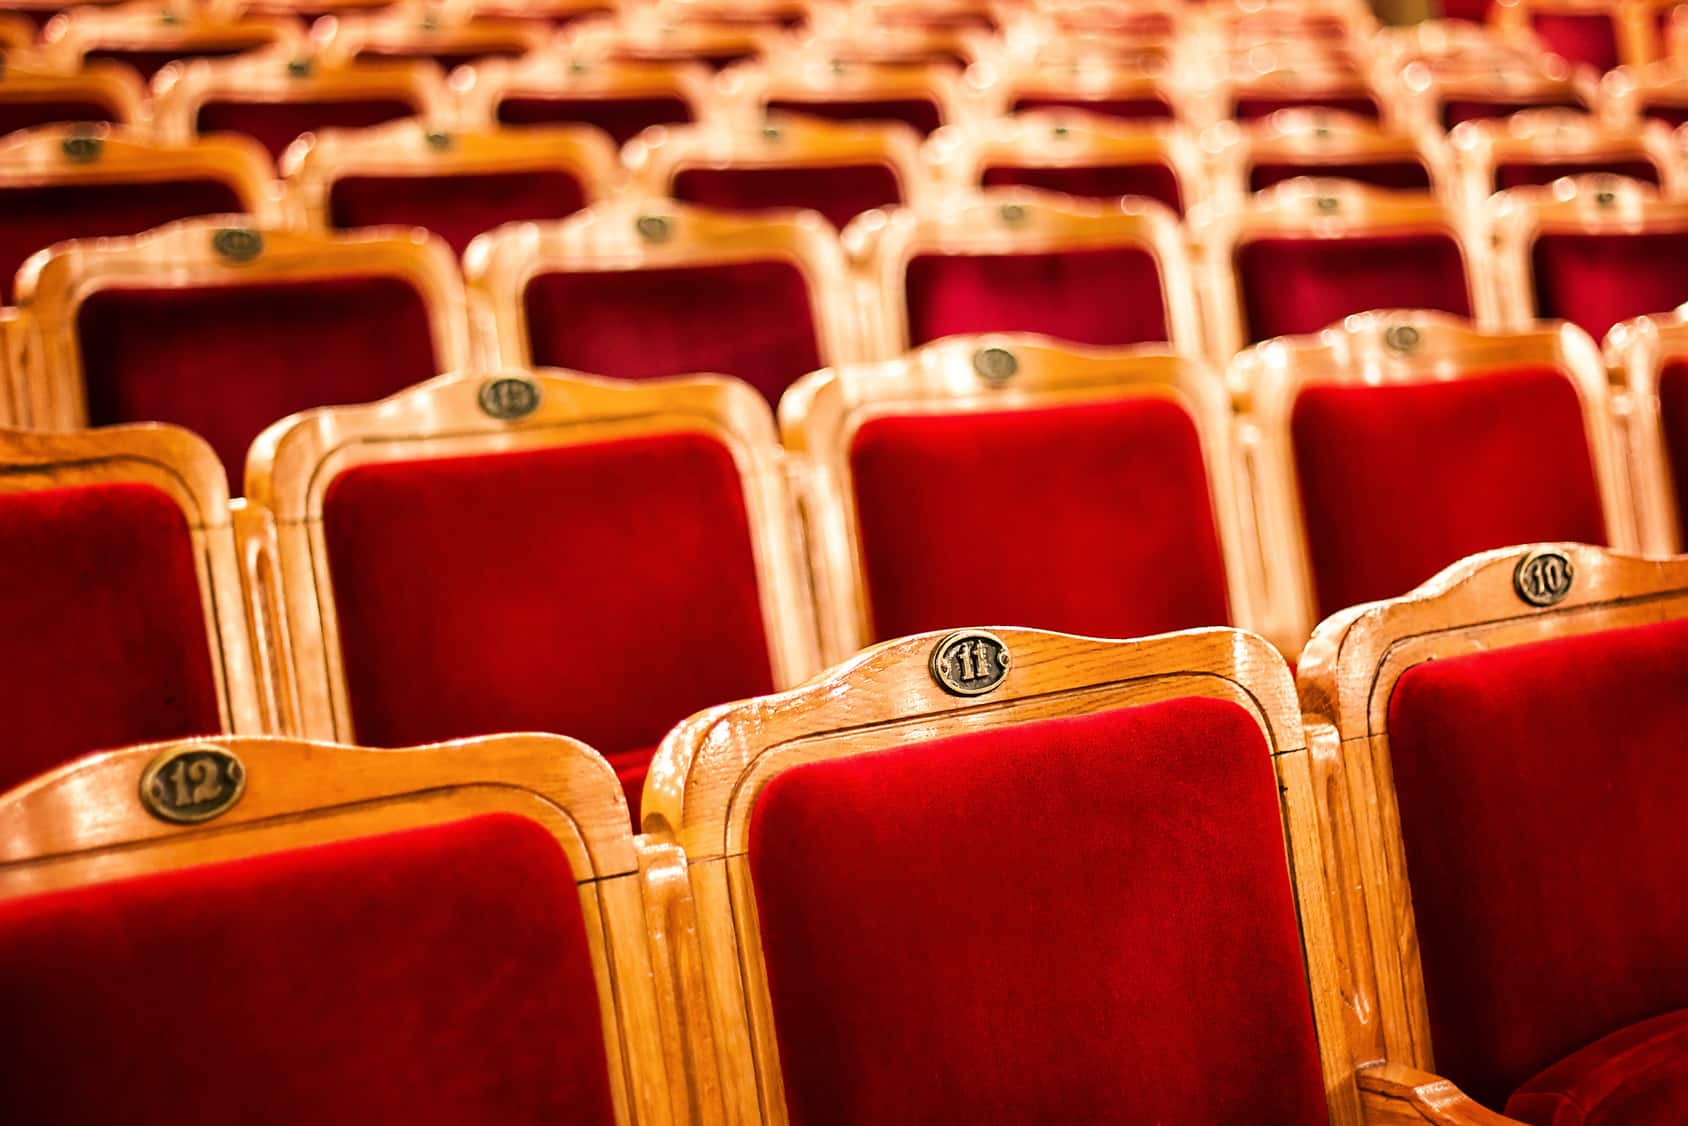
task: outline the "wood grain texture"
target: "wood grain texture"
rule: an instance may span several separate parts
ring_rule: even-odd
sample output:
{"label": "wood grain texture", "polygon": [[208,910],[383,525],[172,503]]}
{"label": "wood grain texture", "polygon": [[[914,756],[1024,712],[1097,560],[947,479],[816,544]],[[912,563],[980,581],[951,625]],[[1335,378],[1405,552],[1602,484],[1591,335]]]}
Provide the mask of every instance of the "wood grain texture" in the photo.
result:
{"label": "wood grain texture", "polygon": [[1659,383],[1664,365],[1688,359],[1688,305],[1671,312],[1646,316],[1615,325],[1607,336],[1603,350],[1613,383],[1614,405],[1619,408],[1641,549],[1649,555],[1670,555],[1683,551],[1680,514],[1684,499],[1677,496],[1662,422]]}

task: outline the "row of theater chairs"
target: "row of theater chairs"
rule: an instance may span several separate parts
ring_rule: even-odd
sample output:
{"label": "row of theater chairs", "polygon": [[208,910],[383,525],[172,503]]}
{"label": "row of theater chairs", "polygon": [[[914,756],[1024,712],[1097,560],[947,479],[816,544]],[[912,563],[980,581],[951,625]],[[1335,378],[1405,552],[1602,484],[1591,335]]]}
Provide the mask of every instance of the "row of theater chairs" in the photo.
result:
{"label": "row of theater chairs", "polygon": [[[1229,624],[1260,631],[1294,659],[1317,621],[1354,604],[1400,594],[1464,554],[1550,535],[1667,555],[1683,547],[1688,431],[1682,412],[1688,317],[1626,326],[1619,372],[1631,386],[1613,393],[1590,341],[1573,327],[1488,337],[1427,313],[1360,317],[1320,338],[1275,342],[1244,354],[1232,372],[1248,411],[1234,420],[1220,379],[1196,362],[1152,349],[1078,353],[1035,338],[997,336],[943,341],[893,363],[824,370],[803,380],[782,403],[783,450],[768,406],[742,382],[714,376],[630,383],[556,372],[444,376],[377,403],[310,410],[267,429],[246,459],[245,498],[234,503],[214,452],[187,431],[152,424],[73,432],[4,431],[1,584],[24,621],[5,632],[13,675],[0,698],[17,746],[48,757],[5,762],[0,784],[11,784],[85,751],[139,740],[234,730],[396,746],[504,730],[557,731],[584,738],[611,757],[634,802],[661,733],[694,709],[786,687],[878,640],[975,621],[1005,621],[1105,638]],[[74,718],[56,707],[53,684],[83,682]]]}
{"label": "row of theater chairs", "polygon": [[[1666,1126],[1688,1113],[1683,819],[1688,809],[1679,735],[1688,716],[1688,566],[1564,544],[1506,549],[1463,560],[1405,598],[1355,608],[1323,625],[1296,675],[1257,636],[1215,629],[1116,643],[1010,627],[919,635],[882,644],[790,691],[698,712],[663,739],[635,837],[609,764],[581,742],[552,735],[502,735],[395,751],[249,737],[153,744],[88,756],[0,797],[0,972],[12,1033],[0,1061],[11,1111],[36,1126],[112,1121],[212,1124],[262,1091],[252,1122],[874,1123],[1044,1121]],[[75,711],[81,692],[64,684],[58,710]]]}

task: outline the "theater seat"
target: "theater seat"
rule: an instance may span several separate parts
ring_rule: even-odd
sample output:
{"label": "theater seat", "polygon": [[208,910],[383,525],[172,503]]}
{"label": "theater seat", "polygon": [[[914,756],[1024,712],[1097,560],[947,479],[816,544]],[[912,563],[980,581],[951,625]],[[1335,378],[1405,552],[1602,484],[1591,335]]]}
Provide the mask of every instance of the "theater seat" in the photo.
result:
{"label": "theater seat", "polygon": [[115,62],[130,67],[147,83],[172,62],[197,58],[223,58],[262,49],[290,50],[303,39],[304,27],[292,16],[266,16],[212,9],[178,9],[149,0],[131,3],[72,7],[43,28],[41,45],[59,56],[84,63]]}
{"label": "theater seat", "polygon": [[636,201],[604,204],[557,223],[509,226],[474,241],[465,259],[484,353],[512,366],[560,366],[623,379],[645,379],[697,372],[729,373],[752,384],[772,404],[799,375],[852,355],[843,257],[832,229],[815,215],[790,211],[737,214],[673,204],[642,211],[647,204]]}
{"label": "theater seat", "polygon": [[1674,145],[1668,129],[1660,123],[1603,123],[1577,111],[1559,109],[1523,111],[1505,119],[1464,123],[1453,130],[1449,139],[1464,178],[1469,201],[1484,201],[1492,191],[1535,185],[1546,185],[1561,177],[1600,174],[1623,177],[1676,191],[1679,177]]}
{"label": "theater seat", "polygon": [[463,96],[466,114],[476,123],[514,127],[563,124],[587,125],[603,130],[619,148],[650,126],[689,123],[700,119],[715,101],[709,71],[696,63],[644,63],[584,58],[564,59],[538,52],[518,60],[488,60],[471,69]]}
{"label": "theater seat", "polygon": [[742,64],[722,73],[720,87],[725,95],[769,112],[795,114],[841,121],[890,121],[905,124],[924,137],[944,124],[958,120],[962,99],[958,76],[952,67],[942,64],[911,66],[813,59],[802,53],[772,56],[764,63]]}
{"label": "theater seat", "polygon": [[1091,58],[1024,67],[1005,77],[997,94],[1002,112],[1016,114],[1040,110],[1076,110],[1100,116],[1129,120],[1172,120],[1175,116],[1176,95],[1168,83],[1163,67],[1108,66],[1106,60]]}
{"label": "theater seat", "polygon": [[19,281],[19,302],[34,317],[44,347],[36,373],[51,403],[49,418],[62,427],[151,420],[183,424],[209,441],[231,474],[243,467],[247,446],[266,425],[293,412],[322,404],[372,400],[464,361],[468,353],[461,292],[448,248],[416,231],[387,229],[336,236],[252,227],[244,215],[185,220],[131,238],[67,242],[34,259]]}
{"label": "theater seat", "polygon": [[814,665],[812,629],[798,598],[796,549],[768,411],[746,386],[719,378],[626,383],[544,372],[535,376],[445,376],[379,404],[308,411],[269,430],[252,451],[247,486],[251,501],[275,515],[280,572],[307,734],[388,747],[506,730],[569,731],[594,739],[617,769],[635,816],[649,754],[670,726],[700,707],[765,692],[802,678]]}
{"label": "theater seat", "polygon": [[49,124],[72,122],[129,123],[143,117],[147,91],[136,73],[124,64],[92,62],[68,69],[25,58],[7,57],[4,73],[0,73],[0,135]]}
{"label": "theater seat", "polygon": [[1688,459],[1688,333],[1681,308],[1671,313],[1650,315],[1614,325],[1604,347],[1616,389],[1628,400],[1630,415],[1626,429],[1632,491],[1639,520],[1640,542],[1648,554],[1675,555],[1688,540]]}
{"label": "theater seat", "polygon": [[1537,1126],[1593,1126],[1622,1123],[1626,1126],[1662,1126],[1679,1121],[1688,1106],[1688,1008],[1661,1015],[1612,1033],[1548,1068],[1515,1091],[1506,1102],[1507,1116]]}
{"label": "theater seat", "polygon": [[318,29],[318,39],[327,51],[344,58],[430,61],[446,72],[489,59],[517,58],[546,45],[548,28],[535,21],[486,17],[469,9],[447,9],[421,17],[409,11],[390,8],[342,16],[328,29]]}
{"label": "theater seat", "polygon": [[1281,110],[1218,135],[1226,140],[1216,159],[1220,182],[1215,189],[1233,199],[1302,176],[1351,180],[1387,189],[1425,191],[1448,188],[1449,171],[1439,146],[1426,145],[1410,133],[1384,127],[1364,118],[1333,111],[1301,108]]}

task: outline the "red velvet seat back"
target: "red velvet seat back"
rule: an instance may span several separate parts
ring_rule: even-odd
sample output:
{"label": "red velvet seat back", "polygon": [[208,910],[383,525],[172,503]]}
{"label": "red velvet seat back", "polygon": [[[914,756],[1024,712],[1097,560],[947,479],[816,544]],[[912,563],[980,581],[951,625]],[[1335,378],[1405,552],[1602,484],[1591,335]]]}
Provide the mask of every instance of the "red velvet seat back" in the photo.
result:
{"label": "red velvet seat back", "polygon": [[1033,95],[1018,97],[1013,100],[1011,112],[1018,113],[1031,110],[1070,108],[1128,120],[1157,120],[1174,118],[1175,113],[1169,101],[1157,95],[1112,98],[1090,99],[1076,94],[1070,95]]}
{"label": "red velvet seat back", "polygon": [[1183,213],[1183,199],[1176,173],[1169,164],[1159,161],[1146,161],[1141,163],[1068,166],[1019,166],[1008,164],[991,164],[982,169],[981,182],[985,187],[1022,186],[1060,192],[1080,198],[1111,199],[1126,195],[1145,197],[1163,203],[1179,214]]}
{"label": "red velvet seat back", "polygon": [[82,358],[90,425],[143,420],[173,422],[196,432],[214,446],[232,481],[242,481],[247,447],[263,428],[286,415],[314,406],[375,400],[439,373],[425,300],[408,282],[393,277],[346,277],[333,279],[174,289],[104,289],[88,297],[79,308],[75,325]]}
{"label": "red velvet seat back", "polygon": [[580,178],[565,168],[428,176],[348,176],[335,180],[328,194],[329,223],[337,229],[390,224],[422,226],[440,235],[459,257],[475,236],[510,221],[561,219],[587,205],[585,190]]}
{"label": "red velvet seat back", "polygon": [[1628,234],[1597,234],[1555,233],[1538,236],[1531,251],[1537,314],[1542,318],[1565,318],[1587,330],[1598,340],[1618,321],[1643,314],[1667,311],[1688,300],[1688,232]]}
{"label": "red velvet seat back", "polygon": [[1673,621],[1531,644],[1422,664],[1402,675],[1389,705],[1390,748],[1438,1071],[1495,1108],[1524,1080],[1608,1033],[1688,1004],[1682,952],[1688,949],[1688,900],[1680,893],[1688,861],[1688,773],[1682,732],[1688,725],[1688,622]]}
{"label": "red velvet seat back", "polygon": [[15,299],[14,281],[17,271],[31,254],[61,240],[132,235],[175,220],[204,215],[239,213],[245,209],[239,194],[226,183],[204,177],[141,183],[64,184],[36,187],[0,187],[0,303],[11,304]]}
{"label": "red velvet seat back", "polygon": [[[1168,398],[1146,397],[1129,400],[1017,411],[881,417],[868,421],[854,436],[850,462],[859,535],[876,640],[980,623],[1006,623],[1091,636],[1127,637],[1229,623],[1227,586],[1198,432],[1186,410]],[[954,566],[958,544],[986,566]],[[957,489],[955,483],[988,479],[999,482],[990,490]]]}
{"label": "red velvet seat back", "polygon": [[587,931],[568,862],[553,838],[535,823],[510,815],[490,815],[437,826],[339,842],[0,902],[0,984],[10,1017],[0,1064],[9,1113],[35,1126],[125,1122],[143,1126],[210,1126],[236,1118],[258,1126],[308,1122],[328,1126],[382,1122],[468,1126],[547,1121],[611,1124],[615,1121]]}
{"label": "red velvet seat back", "polygon": [[770,99],[765,107],[768,113],[793,113],[835,120],[860,121],[893,121],[905,123],[923,135],[929,134],[943,124],[940,108],[935,101],[924,97],[894,98],[840,101],[781,98]]}
{"label": "red velvet seat back", "polygon": [[1466,121],[1505,118],[1519,111],[1549,108],[1587,110],[1585,105],[1573,98],[1534,100],[1507,97],[1499,94],[1488,96],[1466,96],[1450,98],[1443,103],[1442,118],[1444,129],[1451,130],[1453,126]]}
{"label": "red velvet seat back", "polygon": [[773,403],[796,378],[822,366],[810,293],[800,269],[789,261],[766,261],[640,270],[541,274],[530,281],[523,296],[532,362],[629,380],[703,372],[732,375],[751,383]]}
{"label": "red velvet seat back", "polygon": [[266,46],[272,41],[267,36],[243,44],[208,48],[154,50],[119,48],[102,48],[87,51],[83,57],[86,62],[104,61],[121,63],[133,68],[146,83],[150,83],[157,73],[172,61],[182,60],[226,58]]}
{"label": "red velvet seat back", "polygon": [[1530,24],[1548,50],[1574,63],[1586,64],[1603,72],[1621,64],[1618,33],[1613,14],[1604,12],[1583,13],[1538,11],[1530,13]]}
{"label": "red velvet seat back", "polygon": [[1354,313],[1383,308],[1423,308],[1470,317],[1471,300],[1460,246],[1450,234],[1428,233],[1330,238],[1286,236],[1254,239],[1237,248],[1234,264],[1242,297],[1245,339],[1249,344],[1281,335],[1314,333]]}
{"label": "red velvet seat back", "polygon": [[988,332],[1034,332],[1077,343],[1101,346],[1168,340],[1170,333],[1158,265],[1152,254],[1140,245],[1008,255],[917,255],[909,261],[905,277],[910,343],[916,345],[954,334]]}
{"label": "red velvet seat back", "polygon": [[116,122],[120,117],[114,107],[93,100],[67,100],[63,99],[25,100],[0,97],[0,135],[41,125],[65,122]]}
{"label": "red velvet seat back", "polygon": [[1404,190],[1431,190],[1432,182],[1428,170],[1419,159],[1391,159],[1350,163],[1297,163],[1293,161],[1262,161],[1250,167],[1248,183],[1250,191],[1260,191],[1280,182],[1299,177],[1312,176],[1346,179],[1389,189]]}
{"label": "red velvet seat back", "polygon": [[601,129],[611,137],[617,146],[624,145],[644,129],[654,125],[691,123],[694,119],[691,108],[683,98],[671,95],[658,95],[639,97],[596,98],[524,95],[507,97],[499,101],[496,113],[499,124],[507,125],[584,124]]}
{"label": "red velvet seat back", "polygon": [[491,59],[512,59],[527,53],[526,45],[512,44],[490,44],[482,47],[453,50],[429,49],[420,46],[410,47],[388,47],[377,45],[367,45],[359,49],[357,57],[390,60],[416,61],[423,60],[433,61],[444,71],[449,72],[459,67]]}
{"label": "red velvet seat back", "polygon": [[1480,551],[1535,541],[1605,542],[1604,517],[1578,396],[1567,376],[1539,367],[1458,380],[1383,386],[1311,386],[1300,391],[1292,413],[1292,439],[1319,616],[1357,603],[1402,595],[1459,559]]}
{"label": "red velvet seat back", "polygon": [[191,735],[215,733],[222,729],[213,661],[189,529],[181,508],[164,492],[147,485],[113,483],[0,495],[0,712],[6,717],[0,747],[0,792],[89,751]]}
{"label": "red velvet seat back", "polygon": [[241,101],[208,101],[199,108],[197,119],[197,132],[233,132],[250,136],[263,145],[273,158],[278,160],[292,142],[303,133],[329,128],[363,128],[414,115],[417,108],[409,102],[396,97],[341,100],[265,102]]}
{"label": "red velvet seat back", "polygon": [[1653,162],[1645,159],[1617,160],[1600,161],[1558,161],[1546,162],[1504,161],[1497,165],[1495,171],[1495,186],[1497,190],[1526,186],[1546,185],[1561,177],[1591,174],[1608,174],[1622,176],[1658,186],[1660,182],[1660,174]]}
{"label": "red velvet seat back", "polygon": [[754,804],[748,850],[788,1110],[794,1126],[955,1122],[1239,1122],[1300,1125],[1327,1120],[1321,1075],[1283,843],[1276,781],[1260,730],[1246,711],[1226,701],[1188,698],[1087,716],[1049,719],[795,767],[775,777]]}
{"label": "red velvet seat back", "polygon": [[1676,103],[1644,102],[1641,112],[1645,119],[1662,121],[1674,129],[1688,123],[1688,104]]}
{"label": "red velvet seat back", "polygon": [[802,167],[683,168],[677,172],[670,187],[673,198],[723,210],[742,211],[796,207],[818,211],[840,230],[859,213],[904,202],[902,189],[894,170],[883,162]]}
{"label": "red velvet seat back", "polygon": [[1381,111],[1375,98],[1364,95],[1318,94],[1296,94],[1287,93],[1280,95],[1241,95],[1233,102],[1232,117],[1239,121],[1257,120],[1287,108],[1319,108],[1339,111],[1375,121],[1380,119]]}
{"label": "red velvet seat back", "polygon": [[1683,544],[1688,544],[1688,358],[1677,357],[1666,362],[1658,376],[1658,390],[1661,430],[1670,475],[1676,498],[1676,517]]}
{"label": "red velvet seat back", "polygon": [[701,708],[770,691],[774,688],[741,480],[729,451],[712,438],[682,433],[560,448],[360,466],[337,476],[324,499],[323,531],[338,618],[347,691],[356,739],[369,745],[398,746],[515,729],[566,733],[612,756],[635,799],[650,752],[671,726]]}

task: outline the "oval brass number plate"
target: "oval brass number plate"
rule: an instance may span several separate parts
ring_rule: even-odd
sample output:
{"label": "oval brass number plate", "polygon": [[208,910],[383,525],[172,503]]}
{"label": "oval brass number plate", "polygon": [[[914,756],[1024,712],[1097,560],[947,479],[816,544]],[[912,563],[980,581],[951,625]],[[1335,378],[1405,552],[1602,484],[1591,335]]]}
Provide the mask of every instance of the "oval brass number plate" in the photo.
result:
{"label": "oval brass number plate", "polygon": [[166,750],[147,766],[140,780],[140,800],[149,813],[168,822],[186,824],[207,821],[220,815],[237,803],[244,792],[246,774],[243,764],[233,753],[216,746],[191,744]]}
{"label": "oval brass number plate", "polygon": [[950,634],[938,642],[931,654],[930,669],[932,676],[945,691],[959,696],[976,696],[988,693],[1001,685],[1011,666],[1011,655],[1005,644],[993,634],[978,630],[966,630]]}
{"label": "oval brass number plate", "polygon": [[1568,556],[1558,549],[1537,549],[1527,554],[1518,564],[1514,573],[1514,590],[1524,602],[1537,607],[1550,607],[1562,601],[1570,592],[1574,579],[1574,567]]}
{"label": "oval brass number plate", "polygon": [[483,384],[479,393],[479,404],[484,413],[493,418],[505,421],[513,421],[531,414],[539,405],[540,394],[538,386],[528,379],[510,376],[492,379]]}

